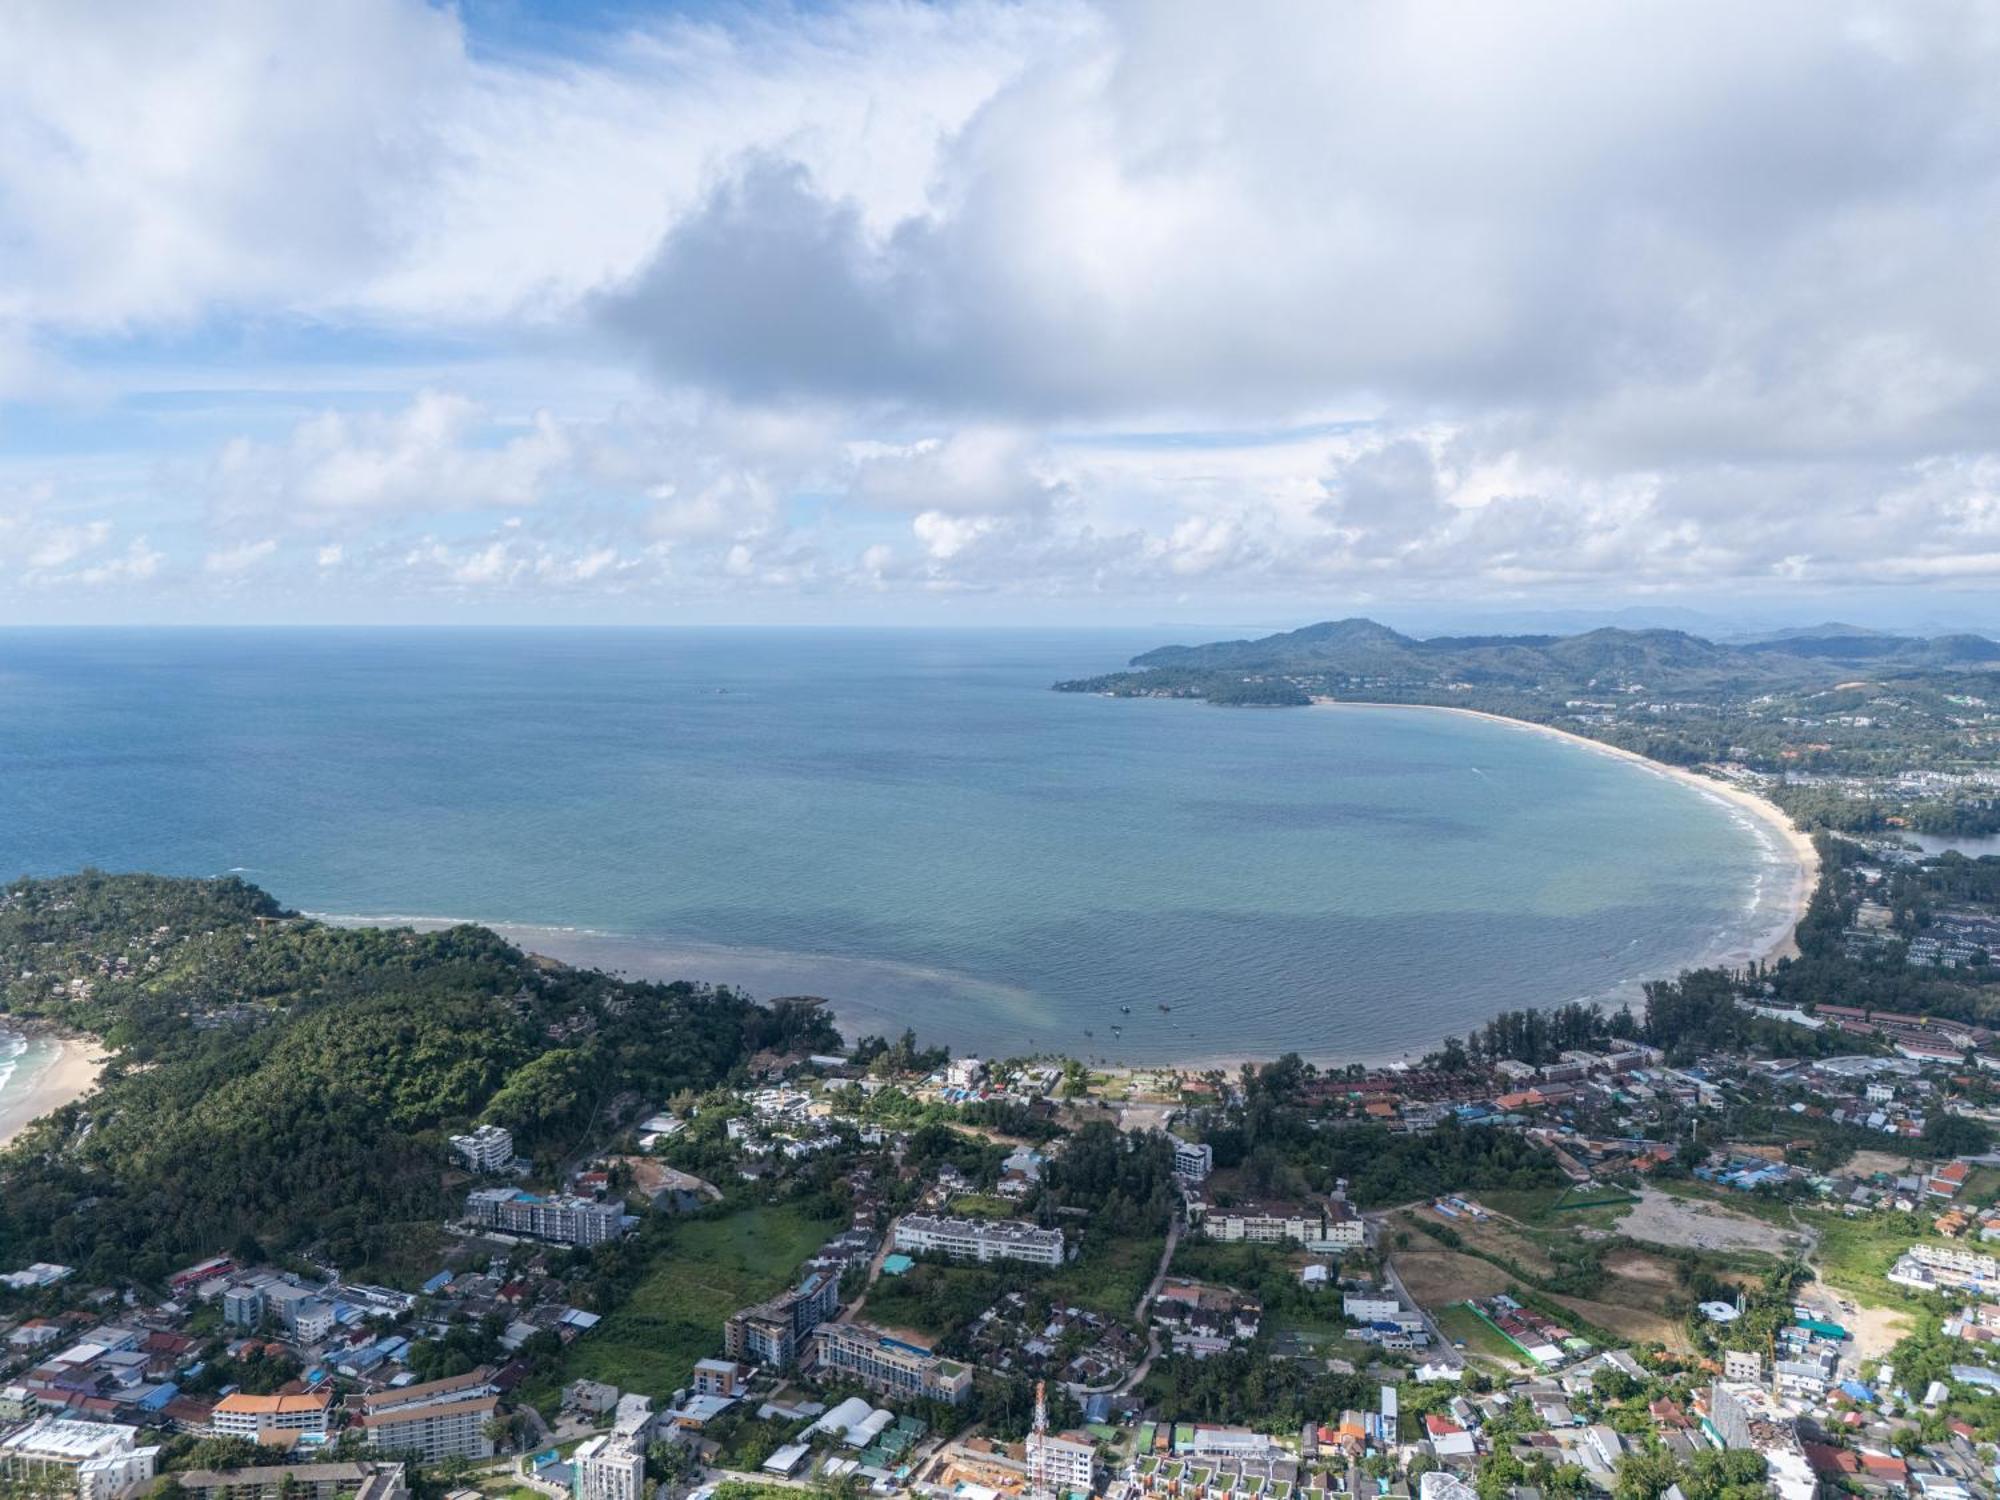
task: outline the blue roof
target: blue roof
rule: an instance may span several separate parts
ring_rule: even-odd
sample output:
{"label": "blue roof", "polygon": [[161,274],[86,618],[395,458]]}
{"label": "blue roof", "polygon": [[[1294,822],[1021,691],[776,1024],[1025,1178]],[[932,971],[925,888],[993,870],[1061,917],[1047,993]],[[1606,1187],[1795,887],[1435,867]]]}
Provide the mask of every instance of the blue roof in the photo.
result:
{"label": "blue roof", "polygon": [[421,1289],[425,1294],[432,1294],[451,1284],[454,1278],[453,1274],[449,1269],[438,1273],[424,1283]]}
{"label": "blue roof", "polygon": [[1839,1391],[1858,1402],[1873,1404],[1876,1398],[1872,1390],[1858,1381],[1850,1378],[1839,1382]]}

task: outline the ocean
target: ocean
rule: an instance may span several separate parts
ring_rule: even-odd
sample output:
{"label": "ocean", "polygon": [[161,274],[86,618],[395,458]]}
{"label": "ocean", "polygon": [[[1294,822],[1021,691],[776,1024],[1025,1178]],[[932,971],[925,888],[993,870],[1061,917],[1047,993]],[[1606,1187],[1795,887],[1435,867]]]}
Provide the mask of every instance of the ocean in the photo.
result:
{"label": "ocean", "polygon": [[1417,1053],[1505,1008],[1634,995],[1641,980],[1760,949],[1782,923],[1790,868],[1769,833],[1737,809],[1642,767],[1510,726],[1421,710],[1273,710],[1053,694],[1054,679],[1110,670],[1163,637],[1126,631],[188,631],[0,632],[0,874],[46,874],[83,867],[206,875],[238,871],[296,909],[340,917],[478,919],[543,952],[633,973],[738,983],[758,995],[825,995],[851,1035],[907,1028],[965,1054],[1055,1050],[1114,1062],[1221,1061],[1298,1051],[1313,1059],[1386,1060]]}

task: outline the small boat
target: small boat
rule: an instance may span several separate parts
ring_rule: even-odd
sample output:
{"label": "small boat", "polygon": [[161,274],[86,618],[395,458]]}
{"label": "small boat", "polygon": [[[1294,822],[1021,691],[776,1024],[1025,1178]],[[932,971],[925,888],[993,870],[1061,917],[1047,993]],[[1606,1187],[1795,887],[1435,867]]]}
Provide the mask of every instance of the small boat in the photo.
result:
{"label": "small boat", "polygon": [[1083,1032],[1086,1037],[1094,1038],[1094,1031],[1087,1029]]}
{"label": "small boat", "polygon": [[1128,1004],[1122,1004],[1120,1007],[1121,1014],[1130,1014],[1132,1007]]}
{"label": "small boat", "polygon": [[1167,1013],[1171,1011],[1172,1007],[1168,1003],[1160,1002],[1157,1008],[1163,1013]]}

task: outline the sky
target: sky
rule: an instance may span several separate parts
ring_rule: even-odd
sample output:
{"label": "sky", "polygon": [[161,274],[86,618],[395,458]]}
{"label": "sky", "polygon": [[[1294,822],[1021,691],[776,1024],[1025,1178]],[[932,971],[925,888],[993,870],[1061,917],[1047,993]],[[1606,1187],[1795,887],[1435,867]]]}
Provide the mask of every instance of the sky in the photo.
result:
{"label": "sky", "polygon": [[16,0],[0,9],[0,623],[1291,624],[1351,614],[1440,622],[1597,616],[2000,624],[2000,10],[1981,3],[1538,3],[982,0],[660,4]]}

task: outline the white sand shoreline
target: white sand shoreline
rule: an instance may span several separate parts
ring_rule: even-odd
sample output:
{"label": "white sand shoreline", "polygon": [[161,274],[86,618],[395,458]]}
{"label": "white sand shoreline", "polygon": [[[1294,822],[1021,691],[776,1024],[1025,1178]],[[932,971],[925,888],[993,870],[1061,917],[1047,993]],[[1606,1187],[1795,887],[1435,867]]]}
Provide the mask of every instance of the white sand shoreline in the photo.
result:
{"label": "white sand shoreline", "polygon": [[30,1039],[51,1043],[53,1051],[25,1078],[17,1071],[0,1093],[0,1148],[10,1144],[34,1121],[93,1091],[109,1055],[94,1041],[39,1034]]}
{"label": "white sand shoreline", "polygon": [[1560,728],[1484,711],[1454,706],[1315,699],[1312,707],[1334,709],[1400,709],[1463,715],[1549,736],[1635,764],[1730,803],[1758,820],[1776,836],[1780,847],[1794,858],[1793,880],[1785,905],[1792,915],[1786,926],[1759,951],[1748,956],[1767,963],[1799,954],[1795,932],[1807,909],[1819,879],[1819,854],[1813,842],[1774,802],[1745,788],[1685,768],[1668,765],[1635,752]]}

